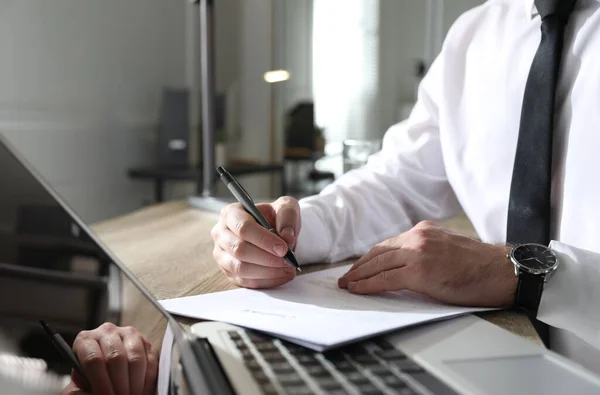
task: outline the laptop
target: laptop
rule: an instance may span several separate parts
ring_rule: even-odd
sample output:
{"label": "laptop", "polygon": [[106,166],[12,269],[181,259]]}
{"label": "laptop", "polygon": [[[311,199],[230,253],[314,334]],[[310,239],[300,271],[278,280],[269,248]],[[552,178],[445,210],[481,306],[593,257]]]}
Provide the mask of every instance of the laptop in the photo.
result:
{"label": "laptop", "polygon": [[[493,395],[516,394],[600,394],[600,378],[565,358],[474,316],[469,316],[415,327],[324,352],[318,352],[254,331],[218,322],[198,322],[187,332],[155,301],[143,286],[94,236],[82,222],[0,135],[0,295],[0,335],[11,347],[0,349],[0,355],[8,355],[23,366],[39,366],[39,381],[31,380],[32,374],[12,377],[30,384],[60,387],[68,377],[69,370],[43,336],[36,320],[42,317],[71,342],[79,331],[94,328],[104,322],[135,326],[155,345],[160,343],[167,327],[173,335],[172,347],[162,371],[161,394],[405,394],[452,394]],[[0,357],[0,375],[12,370],[3,366]]]}
{"label": "laptop", "polygon": [[42,318],[71,345],[80,331],[94,329],[107,321],[119,326],[134,326],[159,350],[167,327],[172,335],[171,353],[160,362],[169,370],[161,373],[161,393],[202,394],[219,393],[221,387],[230,390],[224,376],[212,374],[215,366],[206,364],[208,352],[201,342],[187,334],[178,322],[163,309],[128,269],[98,241],[88,228],[0,134],[0,394],[59,394],[69,381],[71,369],[47,338],[38,321]]}

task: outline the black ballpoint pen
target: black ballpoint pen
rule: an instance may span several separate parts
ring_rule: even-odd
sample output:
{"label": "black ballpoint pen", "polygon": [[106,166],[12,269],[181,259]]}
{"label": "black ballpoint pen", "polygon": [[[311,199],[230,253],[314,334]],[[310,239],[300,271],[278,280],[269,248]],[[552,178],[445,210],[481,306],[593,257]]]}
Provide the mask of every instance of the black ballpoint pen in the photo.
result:
{"label": "black ballpoint pen", "polygon": [[[231,174],[222,167],[218,167],[217,171],[221,179],[234,196],[247,212],[262,226],[266,229],[275,234],[278,235],[276,231],[268,221],[264,217],[255,205],[254,202],[250,196]],[[297,261],[291,249],[288,248],[288,252],[284,256],[285,261],[296,268],[299,272],[301,270]]]}
{"label": "black ballpoint pen", "polygon": [[61,335],[52,330],[44,320],[40,318],[39,322],[46,333],[55,347],[63,357],[79,375],[83,380],[87,388],[81,388],[84,390],[90,390],[91,386],[87,377],[79,361],[74,353],[68,345]]}

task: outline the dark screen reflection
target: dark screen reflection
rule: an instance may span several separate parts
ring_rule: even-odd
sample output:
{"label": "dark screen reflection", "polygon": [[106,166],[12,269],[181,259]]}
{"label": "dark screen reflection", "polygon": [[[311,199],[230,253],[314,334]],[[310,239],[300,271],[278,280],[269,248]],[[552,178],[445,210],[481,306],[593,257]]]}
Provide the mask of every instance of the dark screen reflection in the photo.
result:
{"label": "dark screen reflection", "polygon": [[[60,387],[61,375],[68,375],[70,370],[44,334],[37,321],[42,318],[71,344],[80,331],[94,329],[106,321],[121,326],[134,326],[159,349],[166,326],[166,320],[161,313],[119,269],[110,258],[28,170],[12,155],[0,138],[0,375],[24,375],[27,369],[19,369],[20,366],[38,367],[40,372],[39,379],[47,383],[55,379]],[[26,380],[35,381],[35,375],[28,374]]]}

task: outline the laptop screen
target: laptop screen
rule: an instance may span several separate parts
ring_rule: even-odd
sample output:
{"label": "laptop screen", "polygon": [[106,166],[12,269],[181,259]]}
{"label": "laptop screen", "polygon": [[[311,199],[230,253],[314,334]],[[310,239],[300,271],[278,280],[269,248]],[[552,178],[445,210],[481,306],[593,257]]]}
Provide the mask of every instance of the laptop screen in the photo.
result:
{"label": "laptop screen", "polygon": [[[70,369],[49,341],[38,322],[42,318],[71,344],[80,331],[94,329],[106,321],[121,326],[134,326],[158,349],[161,344],[167,323],[167,316],[139,285],[131,280],[101,247],[78,219],[70,213],[44,185],[17,157],[4,143],[0,135],[0,377],[9,375],[18,380],[29,380],[32,386],[37,379],[52,390],[62,388],[64,381],[70,373]],[[39,377],[23,370],[20,366],[41,367]]]}

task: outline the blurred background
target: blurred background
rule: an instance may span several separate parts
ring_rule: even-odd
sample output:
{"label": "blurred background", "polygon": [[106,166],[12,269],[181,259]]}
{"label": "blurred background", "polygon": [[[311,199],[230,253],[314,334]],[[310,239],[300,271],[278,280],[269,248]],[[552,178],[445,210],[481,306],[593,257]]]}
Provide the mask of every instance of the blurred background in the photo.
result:
{"label": "blurred background", "polygon": [[[94,222],[129,212],[154,202],[184,198],[199,191],[201,155],[200,17],[196,6],[185,0],[127,0],[78,1],[68,0],[1,0],[0,11],[0,130],[87,222]],[[380,140],[388,127],[407,118],[414,102],[418,83],[438,52],[448,28],[460,14],[484,0],[214,0],[214,32],[217,142],[215,148],[217,165],[224,164],[242,174],[240,181],[253,196],[267,200],[285,193],[298,197],[316,193],[342,173],[363,164],[367,155],[379,149]]]}

